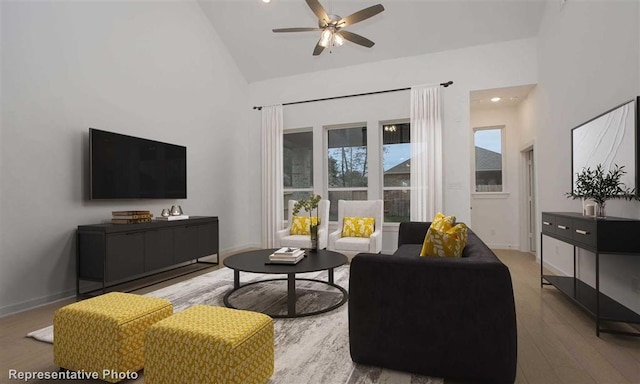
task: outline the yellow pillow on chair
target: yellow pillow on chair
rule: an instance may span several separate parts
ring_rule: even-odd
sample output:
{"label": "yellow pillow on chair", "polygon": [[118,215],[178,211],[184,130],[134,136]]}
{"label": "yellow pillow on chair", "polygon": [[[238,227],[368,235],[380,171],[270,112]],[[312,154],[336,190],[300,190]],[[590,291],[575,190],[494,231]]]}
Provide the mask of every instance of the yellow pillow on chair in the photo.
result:
{"label": "yellow pillow on chair", "polygon": [[461,223],[454,225],[455,221],[455,216],[446,216],[438,212],[425,236],[420,256],[460,257],[467,241],[467,228],[465,224]]}
{"label": "yellow pillow on chair", "polygon": [[366,218],[360,217],[343,217],[343,224],[342,237],[360,237],[369,238],[375,229],[375,218],[370,217]]}
{"label": "yellow pillow on chair", "polygon": [[318,217],[313,217],[309,218],[309,216],[293,216],[292,221],[290,233],[292,235],[310,235],[310,225],[318,225]]}

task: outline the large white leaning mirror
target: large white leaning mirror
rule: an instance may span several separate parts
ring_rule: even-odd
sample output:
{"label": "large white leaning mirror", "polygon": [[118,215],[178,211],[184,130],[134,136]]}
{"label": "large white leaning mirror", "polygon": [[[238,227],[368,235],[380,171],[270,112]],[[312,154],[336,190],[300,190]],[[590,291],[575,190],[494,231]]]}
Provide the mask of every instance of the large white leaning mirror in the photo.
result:
{"label": "large white leaning mirror", "polygon": [[637,190],[638,182],[638,171],[640,167],[636,149],[639,143],[638,130],[638,112],[640,97],[629,101],[602,114],[595,118],[572,129],[572,190],[574,189],[578,173],[587,168],[595,169],[598,164],[602,164],[605,172],[615,165],[624,166],[625,173],[621,179],[626,186]]}

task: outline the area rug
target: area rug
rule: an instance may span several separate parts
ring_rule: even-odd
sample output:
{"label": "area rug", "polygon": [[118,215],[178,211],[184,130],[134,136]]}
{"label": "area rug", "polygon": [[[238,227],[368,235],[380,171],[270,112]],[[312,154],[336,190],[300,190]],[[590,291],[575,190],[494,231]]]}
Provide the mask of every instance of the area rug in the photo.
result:
{"label": "area rug", "polygon": [[[275,319],[275,371],[269,383],[297,384],[302,383],[360,384],[371,383],[420,384],[441,384],[444,380],[357,364],[350,359],[348,335],[348,303],[337,309],[321,315],[289,319]],[[196,304],[223,306],[223,297],[233,286],[233,270],[226,268],[220,269],[146,294],[150,296],[166,298],[172,302],[176,313]],[[240,308],[273,313],[286,313],[286,280],[263,283],[249,286],[231,295],[230,302]],[[296,311],[316,310],[338,302],[341,296],[336,289],[323,284],[299,280],[296,285],[297,300]],[[44,342],[53,343],[53,326],[28,333],[28,336]],[[348,289],[349,270],[347,265],[335,270],[335,283]],[[284,276],[265,275],[240,272],[241,284]],[[327,280],[327,271],[296,275],[299,278]]]}

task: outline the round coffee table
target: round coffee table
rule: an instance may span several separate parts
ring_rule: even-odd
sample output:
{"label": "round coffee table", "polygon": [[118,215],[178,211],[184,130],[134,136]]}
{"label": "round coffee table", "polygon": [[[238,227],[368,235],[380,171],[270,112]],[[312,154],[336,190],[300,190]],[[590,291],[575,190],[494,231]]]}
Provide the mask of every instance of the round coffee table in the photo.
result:
{"label": "round coffee table", "polygon": [[[315,252],[306,251],[306,256],[296,264],[292,265],[284,264],[274,264],[269,262],[269,256],[278,249],[264,249],[244,252],[233,255],[225,259],[223,263],[226,267],[234,270],[234,289],[225,294],[223,300],[226,307],[238,309],[229,302],[229,296],[235,292],[250,285],[259,284],[271,281],[287,280],[288,284],[287,295],[287,314],[266,314],[275,318],[287,318],[309,316],[324,313],[340,307],[347,301],[348,293],[344,288],[334,283],[334,268],[338,267],[347,263],[349,259],[344,255],[336,252],[324,250],[319,250]],[[336,288],[342,293],[342,299],[337,303],[315,311],[300,313],[296,312],[296,281],[302,280],[320,283]],[[263,280],[240,285],[240,272],[246,272],[268,274],[286,274],[288,278],[282,278]],[[296,278],[296,274],[310,272],[321,271],[328,270],[328,281],[302,278]]]}

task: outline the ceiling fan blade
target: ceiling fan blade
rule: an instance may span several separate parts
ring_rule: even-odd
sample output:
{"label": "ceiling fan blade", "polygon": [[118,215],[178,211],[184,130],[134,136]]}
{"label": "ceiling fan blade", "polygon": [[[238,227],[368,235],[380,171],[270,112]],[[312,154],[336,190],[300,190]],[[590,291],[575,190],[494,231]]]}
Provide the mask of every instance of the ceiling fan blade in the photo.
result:
{"label": "ceiling fan blade", "polygon": [[315,47],[313,52],[313,56],[317,56],[321,54],[325,47],[324,48],[321,44],[320,46],[320,41],[318,41],[317,45]]}
{"label": "ceiling fan blade", "polygon": [[362,36],[348,31],[342,30],[340,30],[339,33],[341,35],[347,40],[348,40],[356,44],[370,48],[375,44],[374,42]]}
{"label": "ceiling fan blade", "polygon": [[321,28],[305,27],[296,27],[292,28],[283,28],[273,29],[272,31],[277,33],[280,32],[300,32],[315,31],[319,31],[323,30]]}
{"label": "ceiling fan blade", "polygon": [[311,9],[321,22],[322,21],[325,25],[329,19],[329,17],[327,13],[323,7],[318,0],[306,0],[306,2]]}
{"label": "ceiling fan blade", "polygon": [[363,9],[352,14],[340,20],[337,25],[340,27],[344,27],[364,20],[376,15],[384,11],[384,7],[380,4],[379,4]]}

